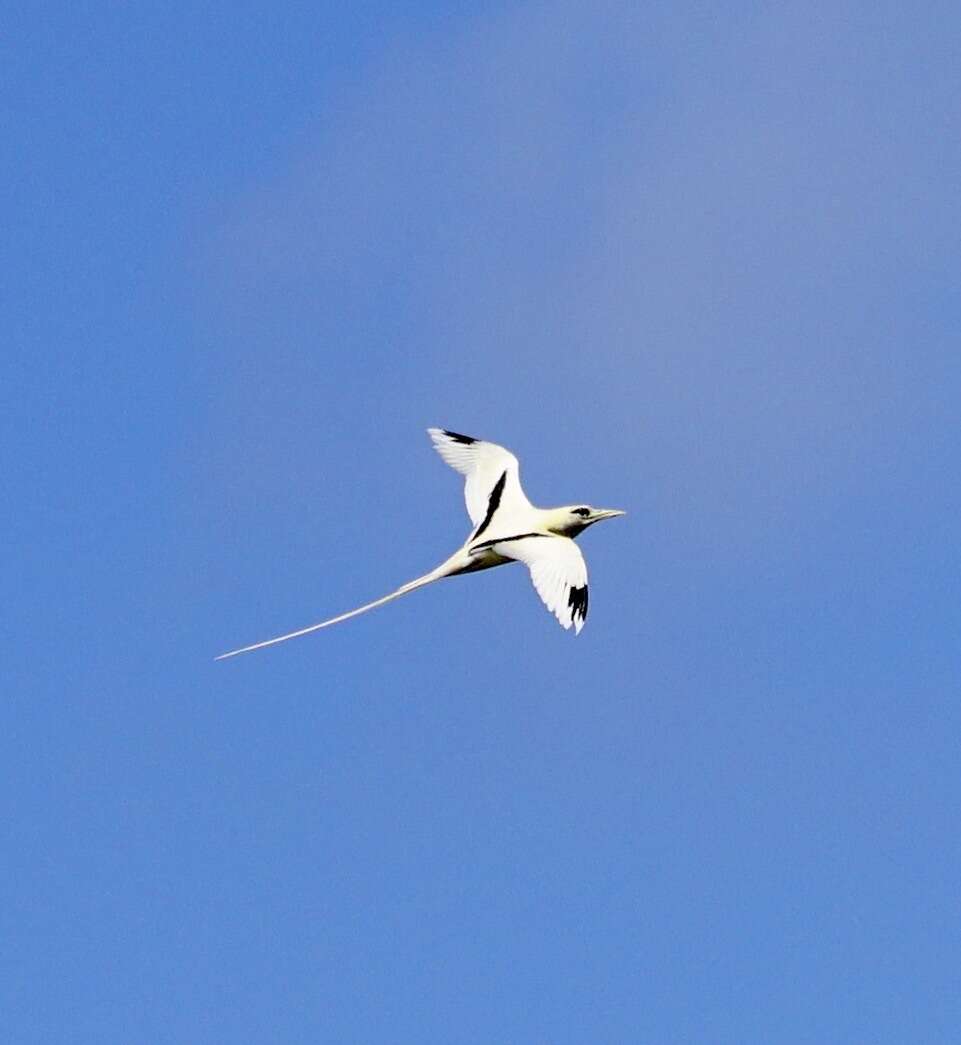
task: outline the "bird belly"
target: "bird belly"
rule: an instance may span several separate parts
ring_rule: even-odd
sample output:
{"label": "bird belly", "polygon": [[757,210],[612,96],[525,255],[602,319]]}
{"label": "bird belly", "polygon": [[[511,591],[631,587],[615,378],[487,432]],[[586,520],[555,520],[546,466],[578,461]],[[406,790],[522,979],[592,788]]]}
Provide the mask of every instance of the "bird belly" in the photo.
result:
{"label": "bird belly", "polygon": [[485,549],[470,556],[469,560],[461,567],[452,571],[450,577],[491,568],[515,561],[498,554],[491,549]]}

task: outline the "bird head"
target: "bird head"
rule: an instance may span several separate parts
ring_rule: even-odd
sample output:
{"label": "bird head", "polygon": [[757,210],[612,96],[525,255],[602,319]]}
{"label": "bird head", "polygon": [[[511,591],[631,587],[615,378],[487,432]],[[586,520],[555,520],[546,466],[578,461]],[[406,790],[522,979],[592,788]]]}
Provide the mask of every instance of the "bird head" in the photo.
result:
{"label": "bird head", "polygon": [[602,520],[625,515],[623,510],[594,508],[588,505],[572,505],[557,509],[553,514],[550,527],[552,531],[561,535],[571,537],[575,536],[591,525]]}

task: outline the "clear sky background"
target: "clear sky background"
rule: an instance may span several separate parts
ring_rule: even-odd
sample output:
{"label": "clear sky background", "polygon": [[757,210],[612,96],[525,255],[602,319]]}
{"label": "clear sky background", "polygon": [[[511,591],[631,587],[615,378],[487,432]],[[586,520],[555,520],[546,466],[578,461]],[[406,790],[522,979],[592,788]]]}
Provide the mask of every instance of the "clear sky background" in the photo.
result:
{"label": "clear sky background", "polygon": [[[0,67],[4,462],[0,865],[3,1039],[12,1043],[772,1043],[957,1042],[961,1020],[961,711],[959,705],[961,458],[961,15],[956,4],[444,3],[28,5],[7,13]],[[512,447],[535,503],[587,502],[629,510],[581,538],[592,577],[590,621],[577,640],[556,626],[518,566],[445,582],[334,630],[216,665],[213,655],[343,611],[435,566],[468,532],[459,479],[430,450],[426,426],[443,425]]]}

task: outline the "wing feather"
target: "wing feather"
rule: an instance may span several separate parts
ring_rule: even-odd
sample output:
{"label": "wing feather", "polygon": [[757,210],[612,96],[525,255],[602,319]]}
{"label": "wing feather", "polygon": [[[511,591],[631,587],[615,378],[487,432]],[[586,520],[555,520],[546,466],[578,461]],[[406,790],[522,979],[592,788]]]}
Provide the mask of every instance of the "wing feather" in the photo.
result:
{"label": "wing feather", "polygon": [[588,580],[586,563],[580,550],[573,540],[559,536],[538,536],[494,544],[492,549],[502,556],[522,562],[528,566],[534,587],[548,609],[565,629],[575,628],[575,633],[579,634],[585,622],[588,608]]}
{"label": "wing feather", "polygon": [[465,498],[468,514],[475,527],[488,528],[495,511],[506,515],[532,508],[520,484],[518,460],[512,453],[499,445],[437,428],[429,428],[428,432],[438,453],[447,464],[466,477]]}

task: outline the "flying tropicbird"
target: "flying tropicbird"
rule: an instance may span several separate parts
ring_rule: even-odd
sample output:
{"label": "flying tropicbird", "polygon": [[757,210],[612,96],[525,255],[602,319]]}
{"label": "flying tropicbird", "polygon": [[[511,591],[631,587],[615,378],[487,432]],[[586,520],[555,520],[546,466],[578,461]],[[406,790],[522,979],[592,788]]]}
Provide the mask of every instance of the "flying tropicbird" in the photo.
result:
{"label": "flying tropicbird", "polygon": [[349,619],[442,578],[478,571],[516,561],[527,565],[537,594],[566,630],[573,626],[577,635],[584,625],[588,608],[587,568],[582,554],[572,538],[597,521],[626,514],[618,509],[597,509],[584,504],[544,510],[531,505],[520,486],[518,458],[499,445],[438,428],[427,429],[437,451],[446,463],[466,477],[465,496],[467,511],[474,528],[463,546],[438,567],[383,597],[321,623],[220,655],[218,660],[286,641]]}

